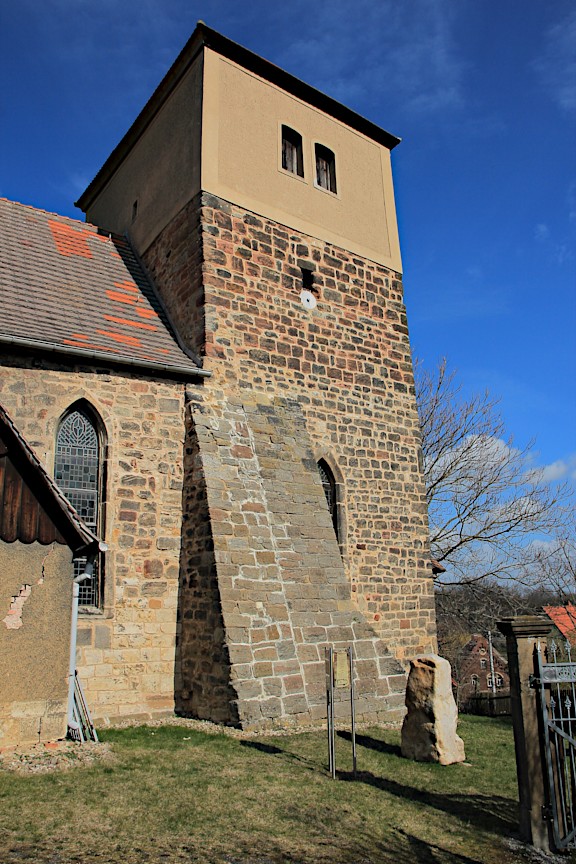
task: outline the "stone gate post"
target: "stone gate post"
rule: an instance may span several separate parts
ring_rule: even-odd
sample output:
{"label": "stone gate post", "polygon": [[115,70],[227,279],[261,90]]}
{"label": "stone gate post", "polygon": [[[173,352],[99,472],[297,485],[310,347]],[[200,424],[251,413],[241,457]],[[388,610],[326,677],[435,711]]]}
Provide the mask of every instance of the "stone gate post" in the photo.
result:
{"label": "stone gate post", "polygon": [[543,754],[540,743],[537,692],[530,687],[529,678],[534,672],[534,647],[539,640],[544,646],[551,626],[549,621],[539,616],[528,615],[505,619],[497,624],[498,628],[506,637],[510,679],[511,701],[520,807],[520,833],[523,840],[544,851],[550,850],[549,825],[544,818],[544,808],[546,801]]}

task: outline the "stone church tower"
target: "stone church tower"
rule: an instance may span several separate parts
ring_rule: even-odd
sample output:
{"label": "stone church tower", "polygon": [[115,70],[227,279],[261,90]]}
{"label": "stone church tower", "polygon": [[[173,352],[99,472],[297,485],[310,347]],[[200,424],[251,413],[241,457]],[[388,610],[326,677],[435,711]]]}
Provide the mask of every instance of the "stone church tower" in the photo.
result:
{"label": "stone church tower", "polygon": [[401,713],[404,687],[403,661],[435,646],[431,563],[411,356],[403,297],[390,154],[398,139],[326,96],[200,23],[174,65],[78,202],[88,220],[105,232],[126,235],[152,280],[183,343],[211,376],[186,385],[183,521],[180,559],[175,686],[176,709],[195,715],[248,726],[317,721],[325,714],[324,645],[355,646],[359,717],[377,719]]}

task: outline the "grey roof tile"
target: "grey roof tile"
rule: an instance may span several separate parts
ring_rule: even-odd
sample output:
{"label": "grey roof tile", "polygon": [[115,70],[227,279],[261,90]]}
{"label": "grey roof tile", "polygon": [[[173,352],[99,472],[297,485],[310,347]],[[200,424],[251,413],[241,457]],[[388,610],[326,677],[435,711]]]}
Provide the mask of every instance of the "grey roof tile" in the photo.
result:
{"label": "grey roof tile", "polygon": [[65,353],[80,349],[94,356],[161,368],[198,373],[199,366],[180,346],[150,281],[124,237],[100,235],[95,226],[0,198],[0,336],[40,345]]}

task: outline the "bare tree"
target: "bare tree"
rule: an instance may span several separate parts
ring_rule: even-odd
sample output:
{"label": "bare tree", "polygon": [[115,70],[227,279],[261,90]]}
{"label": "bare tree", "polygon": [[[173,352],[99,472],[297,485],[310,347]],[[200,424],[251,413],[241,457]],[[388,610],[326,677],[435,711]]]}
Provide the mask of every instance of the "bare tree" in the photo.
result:
{"label": "bare tree", "polygon": [[568,616],[576,624],[576,611],[574,591],[570,594],[554,581],[559,571],[551,556],[545,559],[547,563],[546,580],[539,583],[537,587],[527,590],[523,585],[513,581],[505,582],[487,579],[464,584],[441,585],[436,587],[435,596],[438,645],[438,653],[451,663],[454,681],[462,685],[467,655],[462,650],[473,634],[478,633],[487,636],[491,631],[494,648],[502,655],[506,657],[506,641],[497,628],[497,622],[507,617],[528,614],[542,615],[544,606],[564,606]]}
{"label": "bare tree", "polygon": [[576,516],[572,512],[572,518],[565,522],[552,538],[544,542],[540,541],[533,544],[527,551],[525,568],[529,575],[531,583],[545,585],[556,598],[556,604],[564,605],[569,604],[573,607],[576,593]]}
{"label": "bare tree", "polygon": [[543,472],[533,466],[532,444],[520,450],[506,433],[498,409],[498,402],[487,393],[469,398],[464,397],[453,373],[448,371],[446,361],[442,362],[433,374],[416,364],[416,392],[422,432],[422,445],[429,514],[431,555],[446,567],[446,573],[439,576],[437,582],[468,584],[488,579],[513,579],[522,581],[535,574],[539,550],[534,538],[554,535],[562,528],[572,507],[569,486],[553,486],[547,483]]}
{"label": "bare tree", "polygon": [[445,635],[460,630],[467,634],[479,633],[486,636],[489,630],[494,633],[494,637],[502,646],[504,641],[497,632],[496,623],[503,618],[527,613],[532,611],[529,595],[517,583],[511,582],[503,584],[491,579],[461,585],[439,586],[436,591],[436,604],[439,644],[444,641]]}

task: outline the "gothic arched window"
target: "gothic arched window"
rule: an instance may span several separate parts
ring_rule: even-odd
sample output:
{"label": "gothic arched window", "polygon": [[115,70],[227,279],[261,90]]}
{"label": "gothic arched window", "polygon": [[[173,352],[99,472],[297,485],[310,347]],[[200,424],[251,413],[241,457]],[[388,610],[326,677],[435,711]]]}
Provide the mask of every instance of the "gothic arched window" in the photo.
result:
{"label": "gothic arched window", "polygon": [[333,474],[329,466],[323,459],[318,462],[318,469],[326,498],[332,522],[337,540],[339,540],[338,505],[337,485]]}
{"label": "gothic arched window", "polygon": [[[101,527],[99,515],[100,511],[102,486],[102,448],[96,420],[91,411],[82,405],[72,407],[61,421],[57,432],[54,476],[56,482],[83,521],[97,535]],[[79,583],[79,603],[84,606],[99,607],[102,600],[102,571],[101,562],[97,559],[94,563],[94,572],[91,579]],[[86,559],[77,559],[74,563],[74,576],[83,572]]]}

